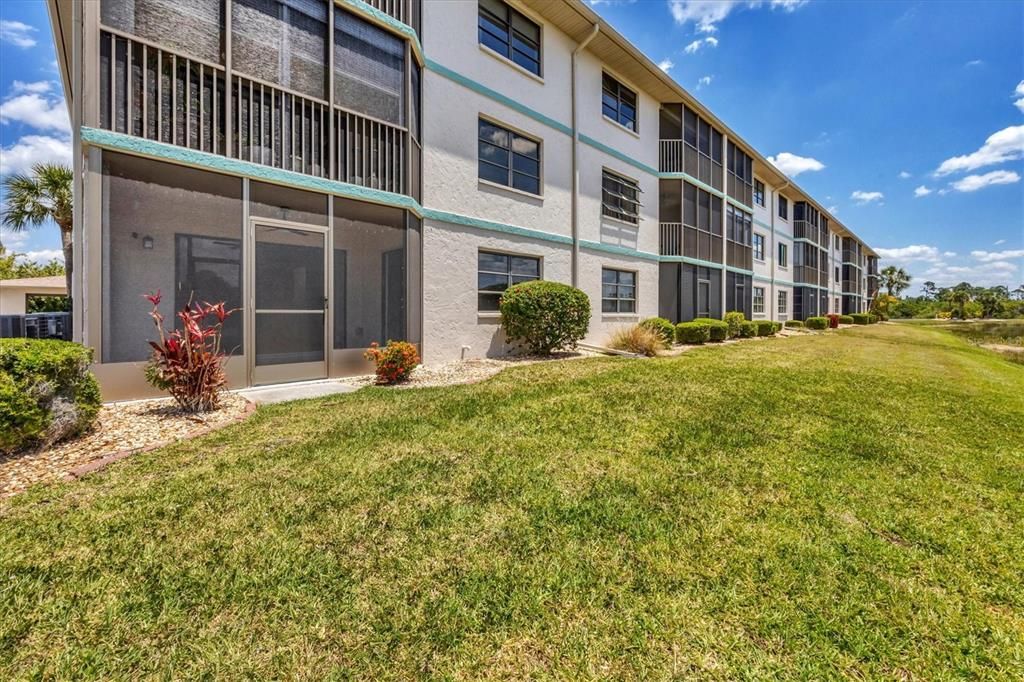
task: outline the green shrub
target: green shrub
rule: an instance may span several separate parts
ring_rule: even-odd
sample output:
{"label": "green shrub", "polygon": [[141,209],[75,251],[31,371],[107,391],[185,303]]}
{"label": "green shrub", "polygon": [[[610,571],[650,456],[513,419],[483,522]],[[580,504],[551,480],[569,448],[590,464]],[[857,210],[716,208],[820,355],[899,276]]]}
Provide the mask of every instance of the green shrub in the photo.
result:
{"label": "green shrub", "polygon": [[33,445],[49,446],[61,440],[81,433],[94,423],[100,407],[100,394],[97,382],[88,368],[92,358],[92,350],[77,344],[54,340],[0,339],[0,452],[9,453]]}
{"label": "green shrub", "polygon": [[741,322],[739,336],[741,338],[751,338],[757,336],[758,328],[757,322],[749,321]]}
{"label": "green shrub", "polygon": [[675,326],[667,319],[659,317],[653,317],[645,320],[640,323],[641,326],[651,329],[659,334],[666,345],[671,345],[675,337]]}
{"label": "green shrub", "polygon": [[829,324],[829,320],[825,317],[809,317],[804,322],[806,328],[814,330],[824,330],[828,328]]}
{"label": "green shrub", "polygon": [[757,336],[770,336],[775,333],[774,322],[767,320],[756,320],[757,330]]}
{"label": "green shrub", "polygon": [[785,327],[799,329],[804,327],[804,323],[799,320],[787,320],[785,323]]}
{"label": "green shrub", "polygon": [[739,336],[741,324],[745,321],[745,317],[743,313],[738,311],[730,311],[724,315],[723,320],[726,324],[728,329],[727,334],[728,338],[733,338]]}
{"label": "green shrub", "polygon": [[522,343],[530,352],[546,354],[558,349],[574,347],[587,333],[591,312],[590,301],[584,292],[568,285],[550,281],[536,280],[513,285],[503,293],[500,304],[502,325],[509,340]]}
{"label": "green shrub", "polygon": [[878,323],[879,319],[878,315],[869,312],[868,316],[868,320],[869,324],[873,324]]}
{"label": "green shrub", "polygon": [[683,322],[676,325],[676,340],[678,343],[691,344],[703,344],[710,339],[710,327],[698,320],[688,322]]}
{"label": "green shrub", "polygon": [[854,318],[850,315],[839,315],[839,323],[842,324],[850,325],[854,324]]}
{"label": "green shrub", "polygon": [[773,328],[773,334],[778,333],[782,328],[782,324],[779,322],[772,322]]}
{"label": "green shrub", "polygon": [[855,313],[849,316],[852,318],[854,324],[861,325],[866,325],[870,323],[870,318],[869,314],[865,313]]}
{"label": "green shrub", "polygon": [[728,336],[728,324],[721,320],[706,318],[700,318],[693,321],[695,323],[707,327],[709,331],[709,340],[715,342],[725,341]]}

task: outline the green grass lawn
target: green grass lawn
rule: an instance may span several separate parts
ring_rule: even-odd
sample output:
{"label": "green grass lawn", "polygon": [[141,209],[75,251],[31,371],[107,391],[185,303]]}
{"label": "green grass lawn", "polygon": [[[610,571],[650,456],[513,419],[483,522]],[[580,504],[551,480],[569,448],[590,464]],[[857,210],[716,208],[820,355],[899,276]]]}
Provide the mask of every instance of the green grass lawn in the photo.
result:
{"label": "green grass lawn", "polygon": [[247,422],[192,442],[132,458],[80,482],[34,489],[0,507],[0,679],[48,677],[373,678],[824,679],[1024,678],[1024,368],[937,328],[891,324],[694,350],[669,360],[595,359],[517,367],[479,385],[419,390],[366,389],[349,395],[262,408]]}

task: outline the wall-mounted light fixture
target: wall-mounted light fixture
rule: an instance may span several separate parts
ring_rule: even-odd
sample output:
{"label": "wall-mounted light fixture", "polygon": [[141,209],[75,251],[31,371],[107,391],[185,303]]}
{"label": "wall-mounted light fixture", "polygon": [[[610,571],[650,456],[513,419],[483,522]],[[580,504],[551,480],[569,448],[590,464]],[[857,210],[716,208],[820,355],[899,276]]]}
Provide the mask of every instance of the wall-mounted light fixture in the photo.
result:
{"label": "wall-mounted light fixture", "polygon": [[142,238],[142,245],[144,249],[148,250],[152,250],[154,247],[154,241],[152,237],[148,235]]}

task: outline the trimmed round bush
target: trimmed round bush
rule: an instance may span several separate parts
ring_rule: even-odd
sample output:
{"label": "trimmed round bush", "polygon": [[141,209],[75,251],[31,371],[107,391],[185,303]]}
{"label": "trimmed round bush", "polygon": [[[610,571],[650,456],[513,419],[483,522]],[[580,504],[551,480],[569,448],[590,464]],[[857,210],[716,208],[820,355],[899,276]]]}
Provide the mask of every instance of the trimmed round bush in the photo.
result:
{"label": "trimmed round bush", "polygon": [[804,323],[799,320],[787,320],[785,323],[785,327],[789,328],[800,329],[804,327]]}
{"label": "trimmed round bush", "polygon": [[804,322],[806,328],[814,330],[824,330],[828,328],[829,322],[826,317],[809,317]]}
{"label": "trimmed round bush", "polygon": [[866,325],[870,323],[869,315],[866,313],[855,313],[850,316],[853,320],[853,323],[859,325]]}
{"label": "trimmed round bush", "polygon": [[727,325],[728,329],[727,338],[733,338],[739,336],[741,324],[745,321],[745,317],[743,313],[738,311],[730,311],[724,315],[723,320]]}
{"label": "trimmed round bush", "polygon": [[772,323],[773,330],[773,334],[777,333],[782,330],[782,325],[780,322],[774,321]]}
{"label": "trimmed round bush", "polygon": [[9,453],[31,446],[48,446],[87,430],[95,422],[101,403],[99,387],[89,368],[92,358],[92,350],[69,341],[18,339],[0,339],[0,452]]}
{"label": "trimmed round bush", "polygon": [[842,324],[850,325],[854,324],[854,318],[849,315],[839,315],[839,323]]}
{"label": "trimmed round bush", "polygon": [[757,330],[757,336],[770,336],[775,333],[774,322],[767,320],[756,320]]}
{"label": "trimmed round bush", "polygon": [[745,321],[740,324],[739,338],[751,338],[757,336],[758,326],[754,321]]}
{"label": "trimmed round bush", "polygon": [[583,291],[568,285],[552,281],[536,280],[513,285],[502,294],[500,305],[502,325],[509,340],[521,343],[531,352],[542,354],[565,348],[574,349],[587,333],[591,314],[590,300]]}
{"label": "trimmed round bush", "polygon": [[640,322],[640,326],[648,328],[658,333],[667,345],[671,345],[675,338],[675,326],[667,319],[659,317],[653,317]]}
{"label": "trimmed round bush", "polygon": [[868,315],[868,320],[869,324],[874,324],[878,322],[879,322],[879,318],[876,314],[870,313]]}
{"label": "trimmed round bush", "polygon": [[675,328],[676,334],[676,342],[685,344],[705,344],[710,338],[710,327],[700,321],[678,323]]}
{"label": "trimmed round bush", "polygon": [[838,328],[840,321],[840,316],[837,314],[829,314],[825,316],[829,323],[829,328],[833,329]]}
{"label": "trimmed round bush", "polygon": [[709,331],[709,340],[713,342],[720,342],[725,340],[728,336],[728,324],[721,320],[706,318],[700,318],[693,321],[695,323],[707,327]]}

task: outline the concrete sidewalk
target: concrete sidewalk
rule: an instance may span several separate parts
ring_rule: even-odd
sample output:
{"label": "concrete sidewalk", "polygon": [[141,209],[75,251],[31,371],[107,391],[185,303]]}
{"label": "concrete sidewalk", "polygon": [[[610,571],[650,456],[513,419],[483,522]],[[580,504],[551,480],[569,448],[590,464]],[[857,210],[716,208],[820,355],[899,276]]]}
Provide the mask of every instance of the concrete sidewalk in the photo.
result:
{"label": "concrete sidewalk", "polygon": [[244,389],[236,392],[241,396],[259,405],[271,404],[303,399],[322,397],[335,394],[350,393],[358,390],[359,386],[353,385],[342,380],[320,380],[322,381],[296,383]]}

